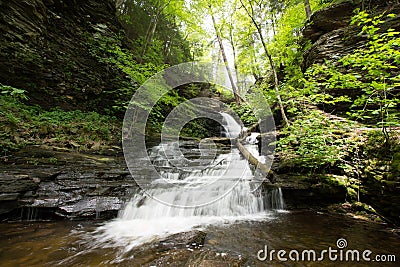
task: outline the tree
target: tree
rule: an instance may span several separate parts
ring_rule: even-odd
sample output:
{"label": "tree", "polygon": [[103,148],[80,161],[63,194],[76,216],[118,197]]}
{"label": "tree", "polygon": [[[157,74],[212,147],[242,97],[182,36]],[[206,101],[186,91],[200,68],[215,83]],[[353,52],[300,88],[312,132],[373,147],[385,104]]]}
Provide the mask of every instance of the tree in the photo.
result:
{"label": "tree", "polygon": [[309,0],[304,0],[304,6],[306,14],[307,19],[310,18],[310,17],[312,13]]}
{"label": "tree", "polygon": [[226,69],[230,83],[232,87],[233,92],[236,104],[239,105],[241,104],[241,99],[238,93],[237,87],[235,81],[234,81],[232,73],[229,67],[229,64],[226,55],[225,50],[220,31],[216,22],[216,21],[212,8],[211,4],[209,4],[208,7],[209,13],[212,19],[213,25],[216,35],[223,61],[226,68]]}
{"label": "tree", "polygon": [[183,0],[176,1],[166,0],[116,0],[115,4],[121,21],[128,37],[134,43],[132,49],[136,60],[141,63],[146,63],[151,62],[157,65],[166,63],[171,65],[190,60],[191,57],[190,52],[189,43],[183,36],[182,24],[190,19]]}
{"label": "tree", "polygon": [[166,1],[160,0],[156,0],[153,4],[150,15],[151,19],[146,33],[145,40],[143,46],[142,55],[142,59],[143,57],[147,51],[148,45],[152,42],[157,26],[159,19],[165,8],[170,4],[171,0]]}
{"label": "tree", "polygon": [[235,18],[234,16],[236,12],[237,6],[237,1],[235,0],[234,2],[233,9],[230,14],[229,16],[228,27],[229,42],[231,46],[233,55],[234,67],[236,75],[236,83],[238,86],[239,82],[239,78],[240,80],[238,68],[237,56],[236,41],[235,43],[234,22]]}
{"label": "tree", "polygon": [[243,0],[240,0],[242,6],[246,12],[246,13],[251,20],[253,24],[256,29],[263,47],[264,51],[269,63],[271,70],[273,74],[274,82],[274,86],[277,98],[278,103],[281,113],[283,119],[286,125],[290,124],[285,112],[280,92],[279,87],[279,81],[275,65],[271,55],[267,47],[264,36],[261,22],[257,22],[256,16],[257,16],[254,6],[255,5],[259,6],[258,7],[261,11],[263,6],[262,2],[258,2],[254,0],[248,0],[246,5]]}

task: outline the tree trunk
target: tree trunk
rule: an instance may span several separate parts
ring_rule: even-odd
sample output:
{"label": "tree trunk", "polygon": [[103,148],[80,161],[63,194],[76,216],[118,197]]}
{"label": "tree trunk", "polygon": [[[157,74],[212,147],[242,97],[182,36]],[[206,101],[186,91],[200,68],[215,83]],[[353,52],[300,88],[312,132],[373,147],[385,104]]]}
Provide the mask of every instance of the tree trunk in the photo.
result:
{"label": "tree trunk", "polygon": [[153,19],[151,19],[147,32],[145,39],[145,42],[143,46],[142,55],[142,59],[145,54],[146,54],[147,50],[147,49],[149,45],[152,41],[157,27],[158,19],[158,15],[155,15]]}
{"label": "tree trunk", "polygon": [[252,67],[251,68],[253,77],[254,77],[256,81],[258,81],[260,77],[260,74],[261,72],[259,68],[257,68],[257,64],[255,51],[256,51],[254,35],[252,33],[251,35],[251,46],[250,55],[252,63]]}
{"label": "tree trunk", "polygon": [[269,61],[270,66],[273,73],[274,79],[274,86],[277,96],[278,104],[280,108],[282,116],[283,119],[286,125],[289,126],[289,121],[286,115],[281,97],[279,89],[279,81],[276,70],[275,65],[271,56],[267,48],[262,34],[261,29],[259,29],[260,38],[267,57]]}
{"label": "tree trunk", "polygon": [[216,23],[215,18],[211,10],[211,8],[209,8],[211,17],[212,17],[213,25],[216,32],[217,38],[222,56],[227,72],[232,88],[234,95],[235,101],[238,106],[240,106],[241,102],[241,99],[237,92],[237,88],[233,79],[233,77],[230,69],[229,68],[228,62],[223,44],[222,39],[218,30]]}
{"label": "tree trunk", "polygon": [[309,0],[304,0],[304,6],[307,18],[307,19],[310,18],[310,17],[312,13],[310,5]]}
{"label": "tree trunk", "polygon": [[271,183],[275,183],[275,173],[269,168],[264,164],[260,162],[257,158],[255,158],[247,148],[241,144],[240,140],[236,140],[236,145],[242,154],[249,162],[251,164],[257,169],[260,171],[263,176],[269,179]]}
{"label": "tree trunk", "polygon": [[244,88],[239,86],[241,82],[240,80],[238,67],[237,60],[236,48],[233,43],[232,45],[233,57],[234,64],[234,68],[236,76],[236,83],[239,95],[241,93],[246,93],[242,91]]}
{"label": "tree trunk", "polygon": [[237,55],[236,48],[234,40],[233,31],[232,27],[229,32],[230,36],[229,35],[230,41],[229,39],[232,49],[234,65],[234,69],[236,74],[236,83],[238,91],[239,95],[241,91],[239,87],[238,87],[240,80],[238,68],[237,59]]}
{"label": "tree trunk", "polygon": [[277,96],[278,105],[279,105],[282,117],[286,125],[289,126],[289,121],[286,115],[283,104],[279,89],[279,81],[276,70],[275,65],[266,45],[262,31],[260,25],[256,22],[254,17],[249,11],[241,0],[240,0],[246,12],[252,21],[253,24],[256,28],[263,46],[264,50],[269,62],[274,79],[274,86]]}
{"label": "tree trunk", "polygon": [[271,18],[272,29],[273,31],[274,37],[276,34],[276,19],[274,13],[272,13]]}

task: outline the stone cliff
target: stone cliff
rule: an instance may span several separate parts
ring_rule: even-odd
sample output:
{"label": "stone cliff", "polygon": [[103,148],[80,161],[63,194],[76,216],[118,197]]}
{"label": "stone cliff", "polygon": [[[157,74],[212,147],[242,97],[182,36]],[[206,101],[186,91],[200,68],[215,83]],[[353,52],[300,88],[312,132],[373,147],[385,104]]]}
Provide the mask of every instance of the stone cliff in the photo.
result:
{"label": "stone cliff", "polygon": [[[326,60],[330,60],[334,61],[362,47],[366,44],[367,40],[365,36],[359,35],[360,27],[354,25],[350,25],[351,18],[354,14],[354,10],[363,8],[363,1],[359,1],[347,0],[316,12],[311,16],[307,25],[303,30],[303,36],[307,39],[311,41],[311,46],[304,54],[303,71],[315,63],[322,63]],[[397,17],[392,18],[388,18],[383,26],[382,30],[386,30],[390,28],[400,31],[400,5],[394,1],[389,1],[379,0],[374,2],[375,8],[373,12],[376,14],[380,14],[384,12],[389,13],[397,14]]]}
{"label": "stone cliff", "polygon": [[85,1],[67,0],[1,0],[0,5],[0,83],[27,90],[31,103],[40,105],[46,108],[59,106],[65,109],[102,110],[107,107],[114,96],[109,93],[118,88],[122,87],[122,83],[129,82],[122,73],[104,63],[99,63],[91,51],[87,39],[100,31],[102,35],[118,34],[123,30],[117,18],[115,7],[112,0],[89,0]]}
{"label": "stone cliff", "polygon": [[[314,13],[310,18],[307,25],[303,30],[303,36],[311,42],[310,48],[304,53],[303,70],[305,71],[314,64],[323,64],[327,59],[333,63],[345,55],[352,53],[366,45],[367,41],[366,36],[359,34],[361,28],[356,25],[350,25],[351,18],[354,14],[354,10],[367,8],[370,13],[376,14],[391,13],[397,15],[392,18],[385,17],[385,21],[381,26],[381,31],[385,31],[390,28],[400,32],[400,6],[398,1],[373,1],[374,8],[369,10],[368,1],[346,0],[327,8],[323,9]],[[371,205],[381,214],[390,220],[398,224],[400,223],[400,208],[398,204],[400,200],[400,178],[397,165],[398,157],[397,152],[394,156],[387,151],[378,151],[375,155],[369,154],[363,159],[363,165],[361,181],[361,201]],[[344,114],[348,111],[351,103],[331,105],[326,105],[319,107],[330,113]],[[354,99],[362,93],[359,89],[329,89],[329,93],[336,96],[343,95],[347,95]]]}

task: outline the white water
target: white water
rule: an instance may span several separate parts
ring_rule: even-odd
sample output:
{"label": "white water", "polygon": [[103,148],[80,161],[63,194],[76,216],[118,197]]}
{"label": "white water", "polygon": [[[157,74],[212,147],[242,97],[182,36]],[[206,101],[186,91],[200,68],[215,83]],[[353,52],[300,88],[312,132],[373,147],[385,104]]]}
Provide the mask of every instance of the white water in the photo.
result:
{"label": "white water", "polygon": [[246,142],[249,144],[257,144],[258,142],[257,137],[261,134],[259,133],[253,132],[249,135],[251,136],[246,137]]}
{"label": "white water", "polygon": [[240,133],[242,132],[242,128],[236,121],[232,116],[226,113],[221,113],[221,114],[223,117],[224,121],[226,124],[224,125],[225,131],[224,133],[226,137],[231,138],[235,138],[239,137]]}
{"label": "white water", "polygon": [[[206,158],[198,161],[187,161],[191,163],[192,171],[175,165],[183,156],[176,142],[157,146],[151,150],[150,157],[157,168],[162,177],[154,182],[152,187],[144,193],[136,194],[127,204],[117,219],[110,222],[98,228],[96,240],[103,244],[123,246],[127,252],[134,247],[169,235],[194,229],[201,229],[210,224],[222,224],[245,220],[265,220],[273,218],[272,210],[280,210],[284,208],[281,189],[272,190],[265,195],[260,194],[252,181],[254,177],[246,160],[241,157],[240,153],[237,149],[233,149],[228,153],[220,154],[209,162],[206,156],[214,154],[206,150],[201,153]],[[231,137],[233,133],[238,134],[237,129],[241,127],[233,120],[226,120]],[[200,162],[208,162],[205,169]],[[256,152],[258,147],[248,145]]]}

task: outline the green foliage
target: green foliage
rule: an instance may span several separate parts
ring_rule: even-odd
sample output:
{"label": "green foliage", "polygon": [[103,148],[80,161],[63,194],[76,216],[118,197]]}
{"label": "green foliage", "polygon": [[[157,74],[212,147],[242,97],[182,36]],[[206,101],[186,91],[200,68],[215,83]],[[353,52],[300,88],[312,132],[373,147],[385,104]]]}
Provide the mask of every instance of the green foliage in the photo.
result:
{"label": "green foliage", "polygon": [[[145,55],[135,55],[132,51],[139,51],[144,44],[145,40],[143,38],[139,38],[132,43],[132,50],[123,49],[123,41],[122,37],[116,36],[106,36],[98,33],[93,37],[87,37],[92,46],[91,53],[101,62],[109,64],[120,70],[126,75],[132,79],[133,84],[128,84],[124,87],[109,93],[117,97],[113,109],[117,111],[124,111],[127,107],[128,103],[138,87],[146,82],[148,79],[168,66],[163,63],[163,58],[161,54],[161,43],[156,40],[153,40]],[[152,129],[152,132],[160,132],[162,124],[168,112],[186,99],[180,96],[177,89],[169,92],[160,99],[151,111],[149,116],[148,127]],[[139,56],[144,61],[141,64],[138,60]],[[153,94],[151,91],[147,93]],[[190,94],[188,91],[186,95]],[[193,92],[197,90],[192,90]]]}
{"label": "green foliage", "polygon": [[400,32],[390,29],[382,31],[379,26],[384,23],[386,19],[392,18],[394,14],[385,15],[381,14],[373,17],[364,11],[360,11],[354,16],[351,23],[356,24],[361,27],[360,35],[365,36],[368,40],[366,47],[358,50],[339,59],[337,63],[328,62],[324,65],[314,65],[307,74],[308,79],[306,85],[307,90],[314,93],[312,100],[317,103],[327,103],[331,104],[337,102],[351,100],[343,95],[340,99],[330,95],[329,90],[334,89],[354,90],[358,91],[358,97],[354,100],[349,116],[362,122],[370,124],[377,124],[383,127],[394,126],[400,125],[399,120],[399,102],[400,76],[398,66],[400,62]]}
{"label": "green foliage", "polygon": [[399,142],[399,133],[395,132],[395,131],[391,133],[393,138],[391,138],[387,144],[386,138],[384,133],[380,130],[372,130],[367,133],[367,141],[363,150],[369,155],[380,156],[386,158],[391,158],[394,153],[400,151]]}
{"label": "green foliage", "polygon": [[151,62],[157,65],[168,64],[173,65],[191,60],[190,46],[188,41],[182,35],[182,24],[188,24],[192,18],[188,14],[185,10],[185,5],[184,1],[144,0],[135,1],[131,0],[121,1],[121,8],[118,9],[120,19],[126,30],[127,35],[129,39],[133,40],[132,51],[139,62]]}
{"label": "green foliage", "polygon": [[231,103],[235,101],[233,92],[231,90],[227,90],[226,88],[218,86],[216,86],[216,92],[220,97],[222,102],[227,103]]}
{"label": "green foliage", "polygon": [[[301,68],[304,52],[310,45],[309,41],[304,40],[302,36],[301,31],[306,21],[306,16],[303,1],[288,1],[281,13],[279,18],[276,23],[273,39],[268,43],[268,48],[277,65],[280,79],[279,91],[287,112],[289,116],[296,116],[299,109],[300,103],[308,102],[308,98],[316,92],[311,93],[304,89],[305,78]],[[272,87],[273,81],[266,80],[261,84],[270,105],[276,104],[277,98],[276,92]],[[329,1],[324,1],[310,0],[311,9],[314,11],[318,10],[330,4]],[[272,74],[269,75],[272,80]]]}
{"label": "green foliage", "polygon": [[234,102],[233,101],[230,105],[230,107],[240,118],[244,125],[244,126],[248,127],[252,126],[258,122],[257,119],[254,114],[252,108],[248,105],[244,103],[239,106]]}
{"label": "green foliage", "polygon": [[187,99],[184,98],[179,96],[175,90],[172,90],[159,99],[150,112],[149,116],[148,125],[153,131],[160,132],[162,127],[162,125],[166,117],[173,108],[177,106],[181,103]]}
{"label": "green foliage", "polygon": [[316,110],[305,110],[299,114],[289,127],[282,130],[277,145],[277,149],[284,164],[291,166],[301,166],[311,171],[326,171],[335,166],[336,167],[345,162],[357,146],[357,140],[356,136],[351,135],[351,129],[349,124],[337,121],[332,121],[320,111]]}
{"label": "green foliage", "polygon": [[[353,81],[356,80],[354,76],[350,74],[344,74],[334,68],[328,61],[326,65],[322,65],[316,64],[306,71],[305,78],[301,80],[304,82],[304,86],[301,91],[302,95],[307,97],[307,99],[310,103],[317,104],[328,104],[333,105],[342,102],[351,102],[351,99],[346,95],[342,95],[338,97],[335,97],[329,94],[329,89],[354,89]],[[321,75],[322,72],[325,75]]]}
{"label": "green foliage", "polygon": [[90,51],[93,56],[96,57],[99,62],[110,64],[121,71],[133,80],[133,82],[113,92],[107,92],[115,98],[115,102],[112,108],[116,111],[125,111],[129,101],[136,90],[136,89],[148,79],[158,72],[162,70],[167,66],[163,64],[157,65],[151,62],[142,63],[138,63],[133,53],[127,49],[123,49],[122,41],[123,37],[114,35],[110,36],[103,35],[97,32],[93,37],[88,35],[87,39],[91,47]]}
{"label": "green foliage", "polygon": [[198,118],[187,123],[182,129],[180,133],[180,136],[184,137],[188,137],[205,138],[215,136],[212,132],[209,126],[213,124],[208,120],[203,118]]}
{"label": "green foliage", "polygon": [[26,95],[26,91],[22,89],[15,88],[11,86],[3,85],[0,82],[0,90],[1,94],[6,95],[6,96],[9,95],[17,99],[23,100],[27,100],[28,98]]}
{"label": "green foliage", "polygon": [[69,111],[64,111],[59,109],[55,109],[51,111],[46,111],[37,106],[31,106],[21,103],[20,100],[10,96],[0,95],[0,126],[3,130],[0,134],[0,147],[3,155],[11,151],[16,150],[28,144],[37,144],[48,143],[54,145],[66,146],[72,142],[80,145],[83,149],[88,148],[95,142],[106,144],[118,144],[120,141],[120,122],[116,118],[99,114],[95,112]]}
{"label": "green foliage", "polygon": [[58,160],[58,159],[54,157],[50,157],[49,160],[50,163],[54,165],[55,164],[57,164]]}

